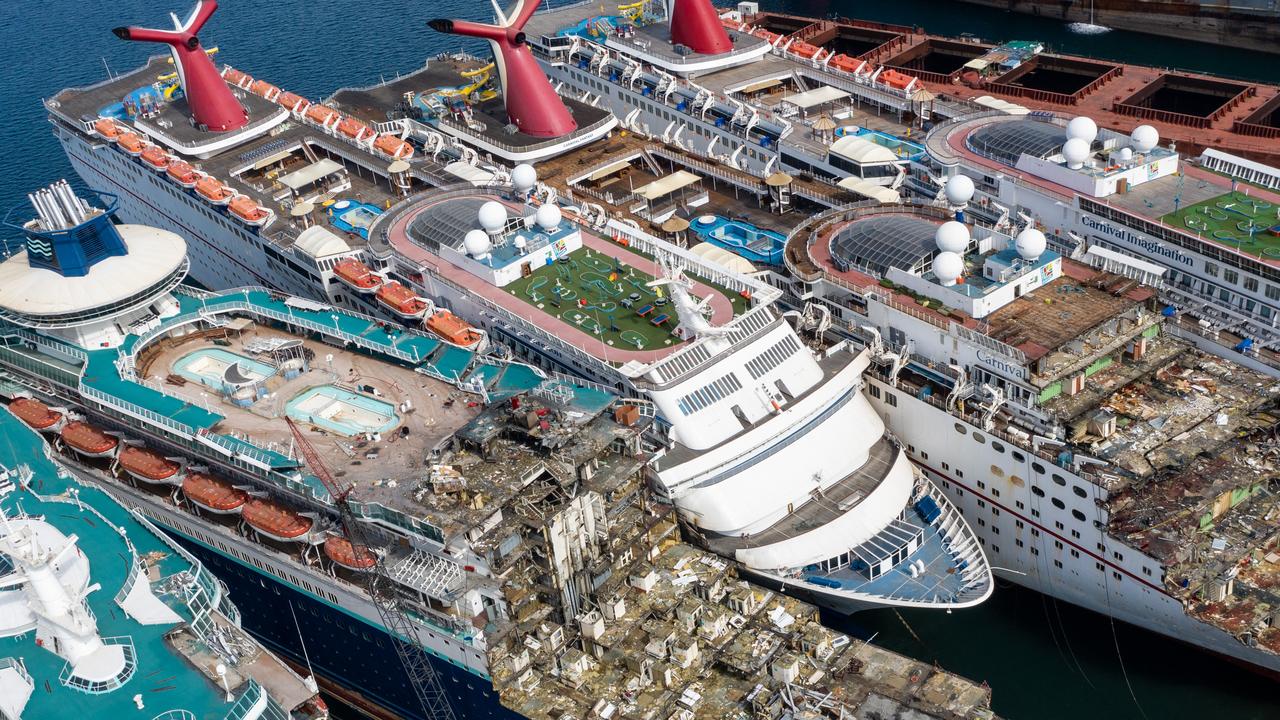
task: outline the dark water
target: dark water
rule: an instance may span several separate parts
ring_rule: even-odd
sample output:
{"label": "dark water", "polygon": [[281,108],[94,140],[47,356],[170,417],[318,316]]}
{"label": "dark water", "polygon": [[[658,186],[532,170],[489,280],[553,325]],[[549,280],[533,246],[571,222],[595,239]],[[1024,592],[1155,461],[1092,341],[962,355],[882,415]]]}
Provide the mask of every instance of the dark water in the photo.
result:
{"label": "dark water", "polygon": [[[1104,618],[1016,588],[1001,588],[984,607],[953,614],[877,611],[834,622],[863,637],[876,634],[876,642],[992,684],[997,712],[1021,719],[1134,718],[1280,718],[1277,685],[1179,644],[1123,625],[1114,626]],[[317,99],[344,85],[360,85],[419,66],[426,57],[459,45],[426,29],[425,20],[442,14],[484,19],[490,12],[482,0],[405,1],[367,0],[356,5],[321,0],[224,0],[211,28],[202,35],[207,47],[222,45],[219,60],[235,64],[282,87]],[[101,81],[108,70],[126,70],[139,64],[157,48],[118,41],[109,28],[133,22],[160,25],[170,9],[186,13],[187,0],[0,0],[0,109],[0,210],[24,204],[26,192],[72,172],[50,133],[40,101],[63,87]],[[1093,37],[1070,34],[1062,23],[939,0],[896,0],[890,3],[775,1],[761,5],[807,15],[836,14],[925,27],[943,34],[971,33],[988,39],[1036,39],[1068,52],[1280,82],[1280,64],[1275,57],[1122,32]]]}

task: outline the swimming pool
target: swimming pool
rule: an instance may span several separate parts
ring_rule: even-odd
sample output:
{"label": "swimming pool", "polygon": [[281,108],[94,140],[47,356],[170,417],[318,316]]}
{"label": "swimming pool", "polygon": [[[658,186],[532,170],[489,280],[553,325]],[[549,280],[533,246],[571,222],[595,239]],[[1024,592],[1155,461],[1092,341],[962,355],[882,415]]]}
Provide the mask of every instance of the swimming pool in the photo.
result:
{"label": "swimming pool", "polygon": [[228,392],[238,387],[266,379],[275,373],[275,367],[220,348],[203,348],[187,354],[174,363],[172,371],[191,381],[200,383],[223,392]]}
{"label": "swimming pool", "polygon": [[361,237],[368,239],[368,229],[382,212],[377,206],[350,200],[339,200],[328,209],[334,226],[343,231],[358,233]]}
{"label": "swimming pool", "polygon": [[760,229],[748,222],[740,220],[733,220],[717,215],[704,215],[695,219],[691,224],[691,229],[700,239],[714,244],[741,256],[750,261],[774,265],[781,264],[786,238],[781,234],[773,231]]}
{"label": "swimming pool", "polygon": [[352,436],[364,433],[381,433],[391,430],[399,424],[399,418],[392,404],[331,385],[324,385],[309,389],[290,400],[286,406],[286,413],[296,420],[307,422],[347,436]]}
{"label": "swimming pool", "polygon": [[900,158],[905,159],[918,159],[924,155],[925,149],[922,144],[888,133],[864,127],[851,126],[838,129],[836,134],[840,136],[852,134],[887,148]]}

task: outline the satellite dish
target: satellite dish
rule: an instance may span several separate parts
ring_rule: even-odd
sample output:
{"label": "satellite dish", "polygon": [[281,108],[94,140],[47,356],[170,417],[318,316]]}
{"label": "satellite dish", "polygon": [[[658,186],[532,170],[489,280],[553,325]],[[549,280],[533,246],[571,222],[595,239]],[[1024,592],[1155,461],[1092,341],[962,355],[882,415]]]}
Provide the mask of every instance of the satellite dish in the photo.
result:
{"label": "satellite dish", "polygon": [[953,252],[940,252],[935,257],[932,264],[932,270],[934,275],[943,286],[954,286],[958,278],[963,274],[964,262],[960,255]]}
{"label": "satellite dish", "polygon": [[1015,237],[1015,248],[1020,257],[1025,260],[1033,261],[1043,254],[1047,246],[1047,239],[1043,232],[1031,227],[1026,227]]}
{"label": "satellite dish", "polygon": [[973,197],[975,189],[972,179],[965,175],[961,174],[957,174],[949,179],[946,183],[944,191],[947,199],[950,204],[954,206],[966,205]]}
{"label": "satellite dish", "polygon": [[480,208],[478,214],[478,220],[481,227],[487,232],[491,234],[501,232],[506,223],[507,215],[506,209],[500,202],[490,200],[484,203]]}
{"label": "satellite dish", "polygon": [[1131,161],[1133,157],[1133,149],[1126,147],[1120,149],[1117,154],[1118,160],[1125,162]]}
{"label": "satellite dish", "polygon": [[526,192],[532,189],[537,181],[537,173],[533,166],[525,163],[514,166],[511,174],[511,178],[513,186],[518,192]]}
{"label": "satellite dish", "polygon": [[552,203],[541,205],[536,212],[535,218],[538,225],[545,231],[549,231],[559,227],[562,219],[562,213],[558,206]]}
{"label": "satellite dish", "polygon": [[475,258],[480,258],[490,251],[492,244],[489,236],[484,230],[472,230],[467,232],[463,240],[464,249],[467,254]]}
{"label": "satellite dish", "polygon": [[939,251],[958,254],[962,253],[967,249],[970,239],[970,233],[967,227],[960,222],[952,220],[941,224],[935,233],[935,241]]}
{"label": "satellite dish", "polygon": [[1138,153],[1146,153],[1152,150],[1159,142],[1160,138],[1158,130],[1152,126],[1148,125],[1140,125],[1133,130],[1130,136],[1132,142],[1133,150]]}
{"label": "satellite dish", "polygon": [[1080,138],[1070,138],[1063,144],[1062,153],[1070,169],[1077,169],[1081,168],[1092,152],[1088,142]]}
{"label": "satellite dish", "polygon": [[1066,134],[1068,139],[1078,139],[1082,140],[1086,143],[1091,143],[1097,138],[1098,130],[1096,123],[1091,118],[1084,116],[1080,116],[1071,120],[1066,127]]}
{"label": "satellite dish", "polygon": [[523,250],[528,246],[528,241],[526,237],[522,235],[520,235],[515,238],[513,242],[514,246],[517,250]]}

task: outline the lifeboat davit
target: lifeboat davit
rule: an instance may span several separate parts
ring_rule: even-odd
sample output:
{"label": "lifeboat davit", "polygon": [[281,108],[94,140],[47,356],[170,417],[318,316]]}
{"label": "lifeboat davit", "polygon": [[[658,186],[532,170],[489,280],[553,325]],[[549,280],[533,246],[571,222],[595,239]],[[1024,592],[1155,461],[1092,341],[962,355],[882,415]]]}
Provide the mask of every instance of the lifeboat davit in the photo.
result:
{"label": "lifeboat davit", "polygon": [[364,546],[356,546],[349,540],[343,537],[331,536],[324,543],[324,551],[327,557],[335,563],[350,570],[363,571],[371,569],[376,563],[376,557],[370,549]]}
{"label": "lifeboat davit", "polygon": [[294,542],[308,534],[314,524],[312,519],[296,513],[268,499],[260,498],[250,498],[240,511],[246,523],[261,534],[281,542]]}
{"label": "lifeboat davit", "polygon": [[358,293],[365,294],[373,294],[384,282],[382,278],[374,273],[363,263],[354,259],[345,259],[336,264],[333,269],[334,274],[342,282]]}
{"label": "lifeboat davit", "polygon": [[313,104],[304,112],[304,117],[308,120],[327,129],[340,117],[339,113],[331,108],[318,104]]}
{"label": "lifeboat davit", "polygon": [[99,118],[94,124],[94,131],[109,142],[116,142],[120,136],[126,131],[113,120],[109,118]]}
{"label": "lifeboat davit", "polygon": [[117,457],[120,466],[132,477],[138,480],[149,483],[176,484],[176,479],[181,465],[165,457],[154,450],[139,446],[126,445],[120,451]]}
{"label": "lifeboat davit", "polygon": [[225,515],[239,513],[250,498],[246,492],[235,487],[229,482],[208,474],[197,472],[187,473],[181,486],[183,493],[189,501],[201,508],[215,514]]}
{"label": "lifeboat davit", "polygon": [[206,200],[217,205],[226,205],[235,197],[235,193],[220,181],[210,175],[205,175],[197,180],[194,185],[196,193]]}
{"label": "lifeboat davit", "polygon": [[52,410],[43,402],[30,398],[17,398],[8,405],[10,411],[20,420],[34,430],[45,432],[54,432],[60,428],[64,417],[62,413]]}
{"label": "lifeboat davit", "polygon": [[292,112],[299,111],[300,106],[307,102],[306,98],[290,92],[283,92],[277,97],[276,101],[279,105]]}
{"label": "lifeboat davit", "polygon": [[174,181],[185,188],[193,188],[197,183],[200,177],[196,170],[187,162],[180,160],[173,160],[169,165],[167,171],[168,176]]}
{"label": "lifeboat davit", "polygon": [[249,91],[274,103],[281,93],[281,89],[263,80],[255,80],[248,88]]}
{"label": "lifeboat davit", "polygon": [[413,155],[414,149],[412,145],[393,134],[385,134],[378,137],[373,144],[374,149],[394,159],[407,159]]}
{"label": "lifeboat davit", "polygon": [[228,208],[232,215],[248,224],[255,226],[262,226],[268,223],[272,215],[271,211],[260,206],[247,196],[241,195],[232,199],[228,204]]}
{"label": "lifeboat davit", "polygon": [[223,79],[229,83],[242,89],[246,88],[253,82],[253,78],[245,73],[228,65],[223,70],[222,75]]}
{"label": "lifeboat davit", "polygon": [[163,172],[167,170],[170,162],[169,156],[164,150],[157,146],[153,145],[147,145],[142,151],[140,155],[142,162],[157,172]]}
{"label": "lifeboat davit", "polygon": [[428,303],[423,299],[419,297],[410,289],[398,282],[392,281],[383,284],[377,291],[377,301],[392,312],[400,317],[408,319],[418,319],[423,317],[428,309]]}
{"label": "lifeboat davit", "polygon": [[343,135],[357,141],[361,141],[366,139],[372,134],[372,130],[364,123],[351,117],[344,117],[337,125],[336,130]]}
{"label": "lifeboat davit", "polygon": [[118,138],[118,146],[130,155],[135,157],[139,156],[147,145],[138,134],[130,132],[124,132]]}
{"label": "lifeboat davit", "polygon": [[60,437],[63,443],[79,454],[88,457],[103,457],[111,455],[119,445],[119,439],[98,428],[81,421],[73,421],[66,424],[60,432]]}
{"label": "lifeboat davit", "polygon": [[450,342],[470,349],[478,346],[484,340],[484,334],[448,310],[440,310],[427,317],[423,324],[429,331]]}

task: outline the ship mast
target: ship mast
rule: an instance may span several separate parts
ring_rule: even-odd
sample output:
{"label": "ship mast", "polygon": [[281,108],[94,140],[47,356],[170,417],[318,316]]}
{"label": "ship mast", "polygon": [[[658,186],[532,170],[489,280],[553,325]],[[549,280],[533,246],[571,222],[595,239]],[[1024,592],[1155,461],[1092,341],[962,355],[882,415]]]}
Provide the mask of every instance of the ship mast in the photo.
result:
{"label": "ship mast", "polygon": [[437,675],[401,601],[380,555],[372,550],[365,540],[363,527],[347,502],[353,486],[340,486],[315,449],[290,417],[285,419],[309,469],[325,486],[339,511],[344,536],[351,544],[353,554],[357,558],[365,552],[373,559],[374,565],[365,572],[366,589],[390,637],[424,714],[428,720],[457,720],[454,712]]}

